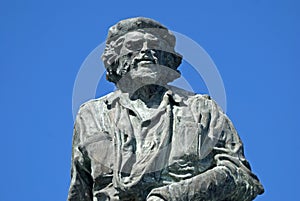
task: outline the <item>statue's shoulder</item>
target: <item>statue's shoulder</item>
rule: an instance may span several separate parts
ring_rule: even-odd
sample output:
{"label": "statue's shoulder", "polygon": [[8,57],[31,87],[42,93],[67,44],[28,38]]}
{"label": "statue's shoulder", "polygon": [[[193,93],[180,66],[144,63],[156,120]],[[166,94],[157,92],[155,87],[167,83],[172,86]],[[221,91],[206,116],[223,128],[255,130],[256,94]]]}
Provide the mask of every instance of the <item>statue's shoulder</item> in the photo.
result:
{"label": "statue's shoulder", "polygon": [[180,100],[178,99],[180,99],[184,102],[188,104],[192,104],[191,103],[207,101],[209,102],[213,101],[209,95],[205,94],[199,94],[182,89],[174,86],[169,86],[169,88],[172,92],[174,99]]}
{"label": "statue's shoulder", "polygon": [[80,106],[79,111],[78,113],[93,112],[99,112],[107,109],[107,105],[111,103],[115,99],[119,96],[119,91],[115,91],[113,92],[112,92],[99,98],[93,99],[90,100],[84,103]]}
{"label": "statue's shoulder", "polygon": [[209,111],[218,111],[223,114],[225,114],[221,107],[220,107],[214,99],[210,96],[206,94],[199,94],[192,92],[179,88],[172,86],[173,87],[169,87],[169,88],[172,92],[173,99],[177,102],[181,103],[182,106],[186,106],[189,107],[192,112]]}

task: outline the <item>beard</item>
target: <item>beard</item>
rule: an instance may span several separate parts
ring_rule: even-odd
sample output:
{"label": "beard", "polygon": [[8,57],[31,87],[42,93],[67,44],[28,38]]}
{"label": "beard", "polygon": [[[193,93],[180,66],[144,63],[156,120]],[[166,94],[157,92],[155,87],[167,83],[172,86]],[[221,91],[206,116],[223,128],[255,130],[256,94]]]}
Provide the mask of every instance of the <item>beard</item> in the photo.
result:
{"label": "beard", "polygon": [[122,80],[121,82],[123,85],[126,79],[126,82],[135,83],[138,85],[151,85],[149,84],[165,85],[170,82],[171,82],[180,77],[180,72],[173,68],[169,66],[164,65],[166,62],[166,58],[161,54],[165,52],[160,51],[155,52],[148,55],[144,54],[144,55],[135,54],[133,53],[129,53],[123,56],[119,57],[118,62],[117,74],[121,75],[122,78],[118,81]]}

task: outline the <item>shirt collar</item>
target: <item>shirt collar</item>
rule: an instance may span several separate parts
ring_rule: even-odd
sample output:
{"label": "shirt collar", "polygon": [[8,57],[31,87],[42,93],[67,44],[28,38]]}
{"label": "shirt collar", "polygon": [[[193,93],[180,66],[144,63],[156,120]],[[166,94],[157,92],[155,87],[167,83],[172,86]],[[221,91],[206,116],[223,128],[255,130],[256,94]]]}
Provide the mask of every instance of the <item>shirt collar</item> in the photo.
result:
{"label": "shirt collar", "polygon": [[[187,96],[192,95],[195,93],[188,92],[182,89],[180,89],[176,87],[167,85],[167,90],[164,95],[164,100],[167,96],[172,99],[168,101],[170,101],[173,102],[179,105],[180,104],[184,104],[184,98],[185,100]],[[116,101],[121,101],[122,103],[122,105],[126,106],[126,107],[130,105],[130,99],[128,93],[123,93],[119,90],[116,90],[116,91],[112,93],[105,99],[105,103],[108,105],[113,106]]]}

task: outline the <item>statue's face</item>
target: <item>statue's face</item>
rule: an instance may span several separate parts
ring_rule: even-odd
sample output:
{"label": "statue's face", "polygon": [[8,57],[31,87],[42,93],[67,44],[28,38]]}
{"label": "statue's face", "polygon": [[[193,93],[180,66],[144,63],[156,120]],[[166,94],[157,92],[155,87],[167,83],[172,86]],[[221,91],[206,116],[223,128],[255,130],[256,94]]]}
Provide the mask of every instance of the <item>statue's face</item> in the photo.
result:
{"label": "statue's face", "polygon": [[[172,50],[170,46],[162,39],[150,33],[143,33],[136,31],[132,32],[130,32],[123,36],[123,44],[120,50],[120,55],[125,55],[133,53],[134,54],[135,52],[135,58],[139,60],[137,63],[141,62],[141,65],[148,63],[151,63],[151,58],[155,53],[155,50],[171,51]],[[150,58],[146,58],[147,56],[150,57]]]}
{"label": "statue's face", "polygon": [[130,76],[129,78],[133,80],[137,80],[143,84],[155,84],[161,77],[166,75],[165,68],[170,71],[171,70],[166,67],[159,65],[160,53],[158,50],[162,50],[164,51],[171,52],[172,48],[162,39],[150,33],[143,33],[136,31],[130,32],[123,36],[120,40],[122,40],[122,45],[120,49],[119,69],[130,69],[126,76]]}

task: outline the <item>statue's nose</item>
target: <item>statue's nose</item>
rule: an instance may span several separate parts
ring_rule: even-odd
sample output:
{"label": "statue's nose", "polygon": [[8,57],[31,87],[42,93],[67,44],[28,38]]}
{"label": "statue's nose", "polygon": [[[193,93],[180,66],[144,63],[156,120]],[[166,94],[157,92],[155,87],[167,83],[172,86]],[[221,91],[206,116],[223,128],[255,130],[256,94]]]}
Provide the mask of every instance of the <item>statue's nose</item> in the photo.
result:
{"label": "statue's nose", "polygon": [[143,43],[143,47],[142,45],[141,53],[142,53],[146,54],[150,52],[149,45],[148,47],[148,42],[146,41],[144,42]]}

